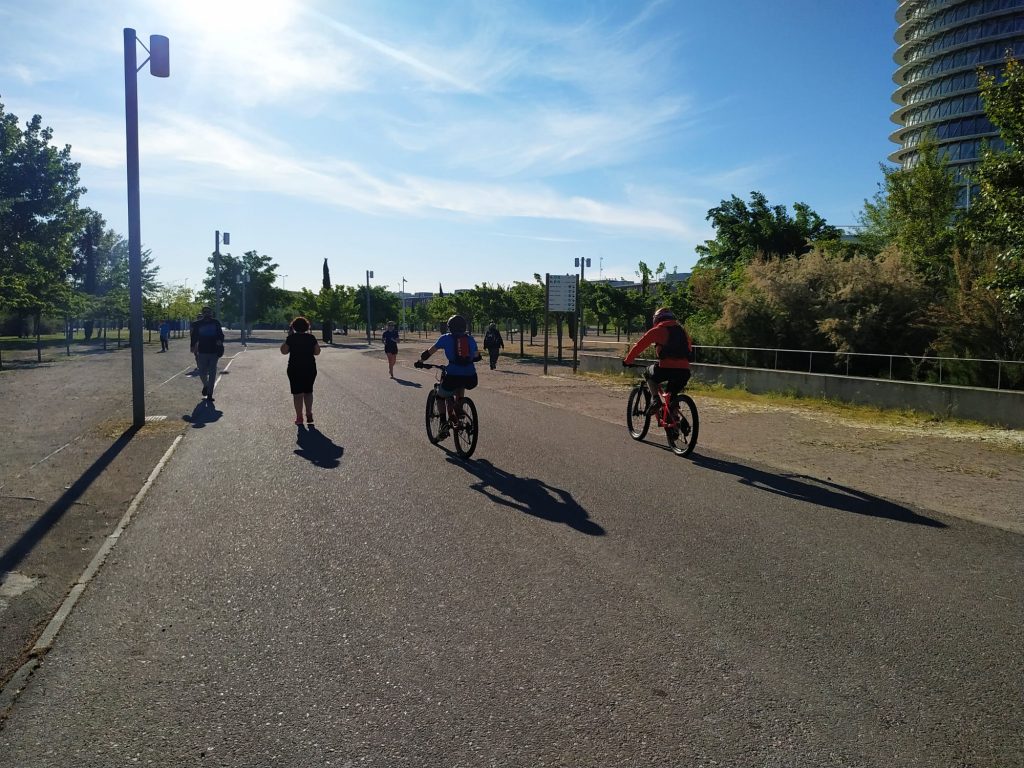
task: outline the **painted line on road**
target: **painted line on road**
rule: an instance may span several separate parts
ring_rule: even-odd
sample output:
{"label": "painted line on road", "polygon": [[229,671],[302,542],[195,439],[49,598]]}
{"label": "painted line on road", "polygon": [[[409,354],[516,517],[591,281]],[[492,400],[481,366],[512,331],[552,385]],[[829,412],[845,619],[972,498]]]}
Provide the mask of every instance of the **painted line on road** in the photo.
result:
{"label": "painted line on road", "polygon": [[41,657],[50,650],[60,630],[90,581],[94,578],[131,520],[147,493],[183,438],[178,435],[161,458],[129,505],[114,531],[110,534],[77,581],[31,650],[32,658],[17,671],[0,693],[0,719],[4,718],[40,663]]}
{"label": "painted line on road", "polygon": [[219,385],[224,373],[229,369],[231,365],[237,357],[247,350],[244,348],[228,359],[228,363],[220,373],[219,373],[214,385],[214,389]]}
{"label": "painted line on road", "polygon": [[[59,453],[83,437],[84,437],[84,433],[76,437],[45,456],[17,475],[12,479],[16,480],[19,479],[25,474],[46,461]],[[0,491],[8,484],[5,482],[0,484]]]}
{"label": "painted line on road", "polygon": [[194,368],[194,366],[189,366],[175,374],[166,380],[148,390],[149,393],[159,388],[168,383],[182,374]]}

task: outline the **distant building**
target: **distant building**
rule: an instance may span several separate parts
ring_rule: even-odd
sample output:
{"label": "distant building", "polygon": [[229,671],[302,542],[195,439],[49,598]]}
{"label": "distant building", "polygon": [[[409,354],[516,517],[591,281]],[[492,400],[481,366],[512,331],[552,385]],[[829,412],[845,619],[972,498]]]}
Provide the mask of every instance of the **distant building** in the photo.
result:
{"label": "distant building", "polygon": [[892,99],[898,106],[891,119],[900,127],[889,136],[900,148],[890,155],[890,160],[904,168],[912,167],[916,160],[918,144],[924,135],[931,134],[964,186],[964,203],[968,202],[965,174],[979,159],[982,147],[987,141],[994,150],[1004,147],[996,129],[985,115],[978,87],[977,71],[979,67],[994,73],[1000,71],[1008,50],[1018,59],[1024,58],[1024,0],[901,0],[895,15],[899,26],[894,37],[898,47],[894,57],[897,68],[893,78],[897,87]]}

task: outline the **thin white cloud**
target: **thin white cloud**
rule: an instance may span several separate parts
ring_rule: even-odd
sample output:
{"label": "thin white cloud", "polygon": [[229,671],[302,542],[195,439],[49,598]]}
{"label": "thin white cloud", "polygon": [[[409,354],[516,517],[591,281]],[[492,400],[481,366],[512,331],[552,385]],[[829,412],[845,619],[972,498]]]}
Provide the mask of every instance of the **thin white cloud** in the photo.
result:
{"label": "thin white cloud", "polygon": [[[347,160],[298,158],[284,143],[258,133],[220,126],[175,113],[157,113],[139,129],[147,189],[185,196],[197,188],[279,194],[376,215],[390,214],[422,217],[437,212],[489,218],[531,218],[574,222],[604,230],[627,229],[659,236],[684,239],[694,237],[697,231],[673,212],[607,203],[581,195],[564,195],[541,184],[503,185],[406,175],[385,178]],[[97,118],[79,121],[74,128],[60,133],[73,143],[75,157],[88,157],[93,164],[112,169],[123,148],[117,125]]]}
{"label": "thin white cloud", "polygon": [[445,86],[469,93],[480,93],[479,89],[472,83],[418,58],[407,51],[363,33],[327,15],[312,9],[306,9],[306,13],[323,25],[368,49],[408,69],[428,82]]}

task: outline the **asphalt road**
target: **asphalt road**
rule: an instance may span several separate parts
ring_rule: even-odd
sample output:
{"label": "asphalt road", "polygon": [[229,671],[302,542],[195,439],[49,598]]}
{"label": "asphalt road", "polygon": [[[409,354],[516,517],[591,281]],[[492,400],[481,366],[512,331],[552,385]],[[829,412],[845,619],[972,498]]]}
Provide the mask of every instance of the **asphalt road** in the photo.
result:
{"label": "asphalt road", "polygon": [[349,350],[325,350],[316,389],[317,432],[295,429],[281,356],[270,346],[253,346],[235,360],[212,409],[197,413],[191,428],[107,563],[86,593],[0,731],[0,766],[139,765],[283,766],[1001,766],[1024,766],[1024,547],[1014,534],[900,506],[841,487],[796,479],[714,455],[690,463],[653,444],[633,444],[622,427],[487,389],[488,371],[474,396],[481,413],[480,446],[467,463],[426,442],[422,407],[433,376],[406,368],[390,382],[383,361]]}

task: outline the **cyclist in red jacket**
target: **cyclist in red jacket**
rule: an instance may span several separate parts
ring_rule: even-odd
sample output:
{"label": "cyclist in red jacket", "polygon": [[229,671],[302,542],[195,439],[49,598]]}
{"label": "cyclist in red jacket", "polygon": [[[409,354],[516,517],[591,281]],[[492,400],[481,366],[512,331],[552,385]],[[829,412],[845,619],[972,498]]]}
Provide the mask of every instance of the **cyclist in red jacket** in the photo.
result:
{"label": "cyclist in red jacket", "polygon": [[677,321],[671,309],[667,307],[661,307],[656,310],[653,317],[654,326],[644,334],[630,350],[623,361],[624,366],[632,364],[651,344],[655,344],[658,361],[647,368],[644,375],[653,398],[648,413],[655,413],[661,406],[657,393],[657,384],[665,382],[667,391],[672,398],[672,407],[675,408],[674,399],[689,381],[691,374],[689,368],[693,353],[691,341],[683,326]]}

